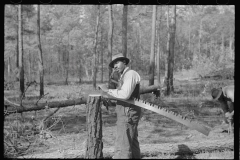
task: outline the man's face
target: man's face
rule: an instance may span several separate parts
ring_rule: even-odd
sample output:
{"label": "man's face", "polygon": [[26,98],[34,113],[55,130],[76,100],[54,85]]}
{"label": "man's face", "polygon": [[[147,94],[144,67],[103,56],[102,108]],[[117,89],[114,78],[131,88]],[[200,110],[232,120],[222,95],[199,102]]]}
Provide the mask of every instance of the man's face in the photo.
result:
{"label": "man's face", "polygon": [[116,61],[114,64],[114,70],[119,71],[117,72],[122,73],[125,68],[126,67],[125,62],[121,61]]}

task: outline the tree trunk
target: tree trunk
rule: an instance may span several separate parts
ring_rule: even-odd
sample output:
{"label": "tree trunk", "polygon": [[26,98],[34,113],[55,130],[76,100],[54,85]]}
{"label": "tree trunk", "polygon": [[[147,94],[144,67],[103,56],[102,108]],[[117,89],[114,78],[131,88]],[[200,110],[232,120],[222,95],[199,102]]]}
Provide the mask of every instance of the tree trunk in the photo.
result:
{"label": "tree trunk", "polygon": [[28,73],[29,77],[28,75],[29,78],[29,82],[33,81],[32,80],[31,73],[31,58],[30,49],[29,52],[29,58],[28,56],[29,64],[28,68],[29,67],[28,69],[29,71],[28,70],[29,74]]}
{"label": "tree trunk", "polygon": [[168,63],[168,67],[167,82],[166,80],[167,86],[167,93],[165,94],[170,95],[172,91],[173,93],[174,88],[173,87],[173,78],[174,62],[174,52],[175,38],[176,22],[176,5],[174,5],[173,8],[173,17],[171,18],[170,31],[170,35],[169,50]]}
{"label": "tree trunk", "polygon": [[157,12],[156,9],[156,5],[153,5],[152,23],[152,31],[151,46],[150,64],[149,69],[149,86],[154,84],[154,80],[155,64],[154,65],[155,58],[155,38],[156,34],[155,36],[156,28],[156,16]]}
{"label": "tree trunk", "polygon": [[143,62],[143,55],[142,48],[142,44],[141,37],[142,39],[141,30],[140,22],[138,23],[138,27],[139,41],[139,53],[141,61],[142,64]]}
{"label": "tree trunk", "polygon": [[189,52],[188,50],[188,56],[190,56],[191,50],[191,28],[190,19],[189,22],[189,31],[188,29],[189,33],[188,31],[189,37],[189,50],[188,48]]}
{"label": "tree trunk", "polygon": [[66,57],[64,59],[64,64],[65,62],[64,66],[66,67],[64,67],[66,75],[65,76],[65,85],[68,85],[69,71],[69,62],[70,58],[69,54],[70,50],[69,48],[71,48],[69,46],[70,32],[69,30],[68,35],[68,44],[69,45],[65,46],[65,52],[66,56],[65,54]]}
{"label": "tree trunk", "polygon": [[104,74],[103,65],[103,54],[104,50],[103,41],[103,36],[104,32],[102,27],[101,34],[101,43],[100,41],[101,46],[100,49],[101,47],[100,51],[101,55],[100,56],[101,60],[100,58],[101,70],[101,83],[103,83],[103,72]]}
{"label": "tree trunk", "polygon": [[99,158],[103,158],[103,154],[102,149],[103,151],[102,132],[102,120],[101,101],[101,96],[91,95],[90,94],[87,103],[86,119],[87,131],[87,137],[85,157],[86,159]]}
{"label": "tree trunk", "polygon": [[44,94],[44,75],[43,64],[42,49],[41,44],[40,29],[40,5],[38,5],[38,11],[37,26],[38,26],[37,29],[38,40],[39,56],[39,62],[38,60],[39,68],[40,88],[40,96],[43,96]]}
{"label": "tree trunk", "polygon": [[[112,6],[110,5],[108,6],[109,20],[109,24],[108,39],[108,62],[109,64],[112,60],[112,49],[113,33],[113,21]],[[107,67],[109,68],[108,77],[108,85],[109,87],[111,83],[110,78],[112,72],[112,68],[111,67]]]}
{"label": "tree trunk", "polygon": [[[11,66],[11,57],[8,57],[8,80],[12,79],[11,78],[11,69],[12,71]],[[4,68],[4,70],[5,70],[5,69]]]}
{"label": "tree trunk", "polygon": [[81,73],[82,73],[81,70],[82,67],[81,66],[82,61],[81,63],[81,57],[79,53],[78,57],[79,61],[78,59],[78,72],[79,82],[80,85],[81,81],[81,76],[82,78]]}
{"label": "tree trunk", "polygon": [[199,56],[201,53],[201,39],[202,25],[202,20],[201,18],[200,23],[199,36]]}
{"label": "tree trunk", "polygon": [[99,23],[100,9],[100,5],[98,5],[97,8],[97,12],[96,27],[95,33],[94,48],[93,63],[93,74],[92,72],[93,76],[93,86],[95,90],[96,88],[96,84],[97,68],[97,55],[96,57],[97,51],[97,47],[98,33]]}
{"label": "tree trunk", "polygon": [[[19,26],[18,26],[18,28],[16,29],[16,32],[17,32],[17,44],[16,44],[16,68],[19,68]],[[17,17],[17,19],[19,23],[19,17]],[[19,24],[18,24],[19,25]]]}
{"label": "tree trunk", "polygon": [[127,20],[128,10],[128,6],[126,5],[124,5],[123,8],[122,24],[122,52],[124,57],[127,57]]}
{"label": "tree trunk", "polygon": [[159,86],[161,84],[160,77],[160,42],[159,44],[160,38],[159,34],[158,32],[157,39],[158,37],[157,46],[157,54],[156,58],[157,70],[157,82]]}
{"label": "tree trunk", "polygon": [[20,92],[19,96],[22,97],[24,93],[24,74],[23,59],[23,44],[22,40],[23,42],[22,27],[22,12],[21,5],[19,5],[18,8],[18,35],[19,39],[18,43],[19,59],[19,69],[20,77],[19,75],[20,81]]}
{"label": "tree trunk", "polygon": [[85,70],[85,74],[86,74],[88,81],[90,79],[88,69],[87,63],[86,65],[84,65]]}
{"label": "tree trunk", "polygon": [[225,55],[224,53],[224,34],[222,32],[222,55],[224,60],[225,58],[226,53]]}
{"label": "tree trunk", "polygon": [[[53,67],[52,64],[53,63],[52,56],[50,56],[50,60],[49,73],[49,78],[50,80],[52,75],[51,72],[51,68]],[[54,74],[54,71],[53,72]]]}
{"label": "tree trunk", "polygon": [[167,43],[165,57],[165,72],[164,81],[163,83],[165,83],[162,85],[167,86],[167,81],[168,81],[167,77],[168,73],[168,59],[169,55],[168,57],[169,49],[170,36],[170,32],[169,17],[169,5],[167,8],[167,17],[166,15],[167,19],[167,33],[168,31],[167,36]]}
{"label": "tree trunk", "polygon": [[160,13],[159,23],[157,37],[158,37],[157,48],[157,77],[158,85],[161,85],[160,69],[160,43],[161,37],[160,39],[161,24],[162,12],[162,8],[161,6],[160,10],[161,8]]}

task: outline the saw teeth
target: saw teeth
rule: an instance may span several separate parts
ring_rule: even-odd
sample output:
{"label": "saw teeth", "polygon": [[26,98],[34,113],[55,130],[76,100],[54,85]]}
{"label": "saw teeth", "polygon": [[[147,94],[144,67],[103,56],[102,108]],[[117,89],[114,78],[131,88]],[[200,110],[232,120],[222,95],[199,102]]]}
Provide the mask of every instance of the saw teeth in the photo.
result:
{"label": "saw teeth", "polygon": [[183,119],[185,118],[181,115],[179,115],[179,118]]}

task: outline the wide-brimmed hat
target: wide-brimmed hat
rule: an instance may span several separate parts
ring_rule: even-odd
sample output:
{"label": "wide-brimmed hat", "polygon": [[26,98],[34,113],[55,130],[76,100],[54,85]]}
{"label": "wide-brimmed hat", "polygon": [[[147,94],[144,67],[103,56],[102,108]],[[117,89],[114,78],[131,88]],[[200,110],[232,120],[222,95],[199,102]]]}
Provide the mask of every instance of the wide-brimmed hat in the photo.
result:
{"label": "wide-brimmed hat", "polygon": [[217,99],[221,96],[222,92],[222,89],[220,88],[218,89],[214,88],[210,91],[212,92],[212,96],[213,100],[219,100]]}
{"label": "wide-brimmed hat", "polygon": [[112,60],[109,65],[111,68],[114,68],[114,64],[116,61],[120,61],[125,60],[126,62],[126,66],[128,64],[130,60],[127,58],[122,55],[124,54],[119,53],[121,54],[117,54],[112,57]]}

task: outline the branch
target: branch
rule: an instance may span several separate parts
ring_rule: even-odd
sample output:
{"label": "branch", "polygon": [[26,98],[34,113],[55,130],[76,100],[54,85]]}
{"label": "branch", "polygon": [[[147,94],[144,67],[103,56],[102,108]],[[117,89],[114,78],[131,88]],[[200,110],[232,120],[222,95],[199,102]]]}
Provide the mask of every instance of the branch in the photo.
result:
{"label": "branch", "polygon": [[34,79],[34,81],[28,82],[26,84],[27,87],[21,97],[20,102],[20,106],[23,107],[22,105],[22,101],[25,96],[25,94],[27,90],[32,84],[36,84],[37,83]]}
{"label": "branch", "polygon": [[15,107],[20,107],[22,106],[16,103],[12,102],[6,98],[4,96],[4,102],[6,102]]}
{"label": "branch", "polygon": [[55,111],[51,112],[48,116],[47,114],[47,118],[46,116],[42,121],[44,122],[45,121],[54,114],[61,108],[59,106]]}
{"label": "branch", "polygon": [[[45,95],[40,96],[38,100],[35,104],[36,105],[37,105],[41,98],[42,98],[48,94],[50,93],[46,93]],[[46,103],[47,103],[47,102],[46,101]]]}

